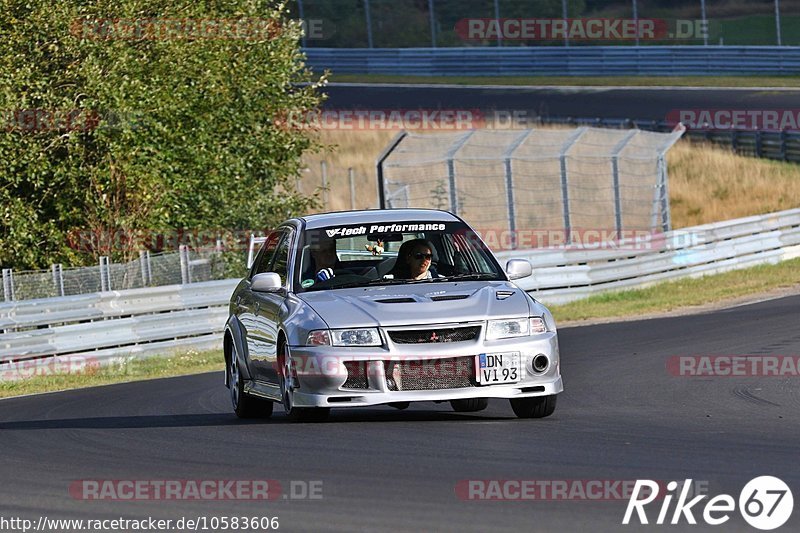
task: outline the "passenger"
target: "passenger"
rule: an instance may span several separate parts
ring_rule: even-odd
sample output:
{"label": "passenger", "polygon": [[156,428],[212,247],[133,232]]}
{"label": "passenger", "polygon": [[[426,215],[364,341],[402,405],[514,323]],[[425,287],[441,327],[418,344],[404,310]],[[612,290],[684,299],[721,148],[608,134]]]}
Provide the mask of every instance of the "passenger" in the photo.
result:
{"label": "passenger", "polygon": [[440,276],[431,270],[431,264],[433,256],[433,247],[430,242],[424,239],[414,239],[404,242],[400,247],[395,265],[391,272],[395,279],[409,279],[413,280],[430,279]]}

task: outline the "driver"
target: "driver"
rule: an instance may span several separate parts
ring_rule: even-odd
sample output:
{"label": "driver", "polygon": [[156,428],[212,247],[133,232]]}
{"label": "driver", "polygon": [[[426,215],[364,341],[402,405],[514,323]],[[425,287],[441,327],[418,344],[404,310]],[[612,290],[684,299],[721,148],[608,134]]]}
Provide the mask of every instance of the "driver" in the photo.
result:
{"label": "driver", "polygon": [[337,268],[339,263],[336,251],[336,242],[332,239],[323,239],[316,243],[310,245],[310,249],[311,255],[314,261],[316,271],[315,278],[316,281],[325,281],[335,277],[334,268]]}

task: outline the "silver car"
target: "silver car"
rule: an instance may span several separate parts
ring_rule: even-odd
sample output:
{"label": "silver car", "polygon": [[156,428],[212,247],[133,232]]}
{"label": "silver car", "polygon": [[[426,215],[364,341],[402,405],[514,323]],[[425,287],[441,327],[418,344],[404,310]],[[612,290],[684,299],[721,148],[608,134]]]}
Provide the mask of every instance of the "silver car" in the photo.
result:
{"label": "silver car", "polygon": [[418,209],[392,209],[317,214],[289,220],[270,233],[255,257],[247,277],[239,283],[232,296],[224,336],[226,379],[235,413],[241,417],[270,417],[275,402],[281,402],[289,419],[313,421],[326,420],[332,407],[351,408],[386,404],[403,410],[411,402],[449,402],[456,412],[472,412],[486,409],[489,398],[508,398],[515,414],[522,418],[547,417],[555,411],[556,395],[563,390],[555,322],[549,310],[510,281],[531,275],[531,264],[525,260],[508,260],[505,272],[477,234],[460,218],[448,212]]}

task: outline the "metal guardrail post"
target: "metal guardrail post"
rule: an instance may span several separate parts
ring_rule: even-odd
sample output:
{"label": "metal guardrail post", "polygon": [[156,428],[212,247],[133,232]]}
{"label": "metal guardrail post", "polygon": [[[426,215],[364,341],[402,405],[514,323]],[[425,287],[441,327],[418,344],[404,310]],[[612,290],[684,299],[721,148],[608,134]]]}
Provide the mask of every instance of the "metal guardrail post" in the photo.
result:
{"label": "metal guardrail post", "polygon": [[659,184],[658,190],[660,203],[661,219],[661,228],[664,233],[671,229],[671,215],[669,203],[669,198],[667,172],[667,167],[665,158],[662,154],[658,159],[657,163]]}
{"label": "metal guardrail post", "polygon": [[106,292],[111,290],[110,264],[109,257],[105,256],[101,256],[99,259],[99,264],[101,287],[101,292]]}
{"label": "metal guardrail post", "polygon": [[190,279],[188,249],[188,245],[180,245],[179,249],[179,253],[181,273],[181,280],[182,284],[186,284],[190,283]]}
{"label": "metal guardrail post", "polygon": [[372,25],[370,8],[370,4],[369,0],[364,0],[365,18],[367,32],[368,44],[368,48],[373,48],[373,40]]}
{"label": "metal guardrail post", "polygon": [[431,35],[431,44],[433,48],[437,48],[437,40],[435,22],[435,17],[434,4],[435,0],[428,0],[429,19]]}
{"label": "metal guardrail post", "polygon": [[4,301],[8,302],[15,300],[14,290],[13,273],[12,269],[2,269],[2,273],[4,296]]}
{"label": "metal guardrail post", "polygon": [[355,183],[354,170],[351,166],[348,170],[349,183],[350,189],[350,206],[351,210],[355,210]]}
{"label": "metal guardrail post", "polygon": [[763,157],[763,140],[761,131],[755,131],[755,148],[756,156],[760,158]]}
{"label": "metal guardrail post", "polygon": [[565,234],[565,244],[571,244],[571,228],[570,207],[568,181],[567,157],[567,153],[577,140],[587,131],[587,127],[580,127],[573,134],[568,137],[562,147],[559,155],[560,161],[562,200],[563,218]]}
{"label": "metal guardrail post", "polygon": [[327,169],[327,165],[326,161],[322,161],[320,165],[321,165],[321,178],[322,190],[323,204],[323,208],[327,208],[328,198],[328,190]]}
{"label": "metal guardrail post", "polygon": [[787,133],[784,129],[780,133],[780,159],[784,161],[788,161],[787,154]]}
{"label": "metal guardrail post", "polygon": [[451,212],[458,216],[459,212],[459,205],[457,193],[456,173],[455,172],[454,160],[455,156],[460,149],[475,132],[475,130],[471,130],[456,141],[455,141],[446,155],[448,171],[450,203]]}
{"label": "metal guardrail post", "polygon": [[378,157],[376,161],[376,172],[378,183],[378,207],[381,209],[386,209],[386,194],[384,184],[384,161],[388,158],[401,142],[408,134],[406,131],[400,131],[394,138],[389,145]]}
{"label": "metal guardrail post", "polygon": [[611,155],[612,175],[612,185],[614,196],[614,204],[615,226],[618,237],[622,232],[622,218],[621,195],[619,177],[619,155],[624,148],[628,143],[638,132],[637,130],[631,130],[619,141],[612,151]]}
{"label": "metal guardrail post", "polygon": [[51,266],[55,291],[58,296],[65,296],[63,277],[63,269],[62,264],[53,264]]}
{"label": "metal guardrail post", "polygon": [[[494,15],[498,25],[500,24],[500,19],[499,0],[494,0]],[[503,46],[502,36],[503,32],[498,30],[497,35],[497,44],[499,48]]]}
{"label": "metal guardrail post", "polygon": [[150,255],[148,250],[143,250],[139,252],[140,266],[143,286],[150,286],[152,282],[152,275],[151,268]]}
{"label": "metal guardrail post", "polygon": [[511,249],[517,249],[515,203],[513,181],[512,157],[514,152],[534,130],[530,129],[523,132],[515,139],[506,151],[504,155],[505,179],[507,198],[508,224],[511,237]]}
{"label": "metal guardrail post", "polygon": [[303,34],[301,40],[302,46],[305,47],[307,46],[308,20],[307,22],[305,19],[303,1],[301,0],[297,0],[298,8],[298,13],[300,20],[304,23]]}

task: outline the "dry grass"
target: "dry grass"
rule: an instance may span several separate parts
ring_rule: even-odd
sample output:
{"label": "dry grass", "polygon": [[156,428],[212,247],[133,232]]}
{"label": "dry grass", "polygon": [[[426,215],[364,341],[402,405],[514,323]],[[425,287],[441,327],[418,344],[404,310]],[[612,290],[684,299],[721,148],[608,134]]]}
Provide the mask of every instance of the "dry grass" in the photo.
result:
{"label": "dry grass", "polygon": [[353,167],[355,179],[355,209],[377,208],[378,202],[377,195],[376,158],[398,132],[391,131],[333,131],[327,130],[319,132],[319,139],[328,146],[328,150],[315,154],[308,155],[304,160],[308,169],[299,182],[299,190],[304,194],[311,194],[317,191],[322,199],[321,161],[327,161],[328,188],[327,201],[320,211],[338,211],[351,209],[350,189],[348,169]]}
{"label": "dry grass", "polygon": [[[736,155],[722,147],[682,140],[671,149],[667,157],[673,227],[677,228],[800,207],[800,165]],[[298,182],[299,190],[306,195],[321,191],[321,177],[320,162],[326,160],[329,190],[326,204],[320,211],[346,210],[351,208],[348,168],[353,167],[355,174],[355,209],[377,207],[376,158],[397,133],[393,131],[327,131],[319,132],[321,142],[329,146],[328,150],[307,156],[305,160],[308,170]]]}
{"label": "dry grass", "polygon": [[723,148],[703,143],[679,142],[668,154],[668,163],[670,198],[673,227],[678,228],[800,207],[800,165],[736,155]]}

